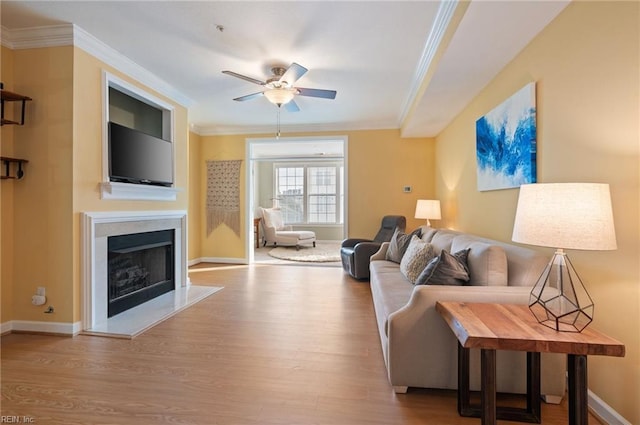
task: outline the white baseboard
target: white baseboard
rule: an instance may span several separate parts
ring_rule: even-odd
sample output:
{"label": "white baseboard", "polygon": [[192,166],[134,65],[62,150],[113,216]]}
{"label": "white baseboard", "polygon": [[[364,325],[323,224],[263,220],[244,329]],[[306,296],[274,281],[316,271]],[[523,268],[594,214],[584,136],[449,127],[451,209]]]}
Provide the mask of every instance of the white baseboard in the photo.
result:
{"label": "white baseboard", "polygon": [[7,333],[11,332],[12,328],[12,321],[6,321],[8,322],[1,323],[0,326],[0,335],[3,335]]}
{"label": "white baseboard", "polygon": [[188,265],[191,266],[204,262],[211,263],[234,264],[239,264],[244,265],[248,264],[246,260],[241,258],[236,258],[214,257],[201,257],[196,259],[190,260],[188,261]]}
{"label": "white baseboard", "polygon": [[588,390],[588,405],[591,412],[603,422],[609,425],[630,425],[632,424],[623,417],[610,406],[601,399],[590,390]]}
{"label": "white baseboard", "polygon": [[78,334],[81,330],[81,322],[70,323],[60,322],[22,321],[24,320],[14,320],[8,322],[2,323],[0,328],[2,334],[14,331],[17,332],[28,332],[39,333],[56,334],[72,336]]}

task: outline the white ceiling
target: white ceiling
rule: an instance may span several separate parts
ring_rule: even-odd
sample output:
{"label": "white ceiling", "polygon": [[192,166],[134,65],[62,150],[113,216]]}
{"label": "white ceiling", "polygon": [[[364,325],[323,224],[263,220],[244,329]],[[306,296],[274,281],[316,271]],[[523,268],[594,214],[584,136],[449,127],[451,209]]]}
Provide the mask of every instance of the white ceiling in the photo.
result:
{"label": "white ceiling", "polygon": [[281,112],[282,135],[289,131],[305,131],[401,128],[404,137],[436,136],[500,70],[543,28],[568,4],[568,0],[548,1],[533,0],[448,2],[430,1],[32,1],[1,1],[2,43],[12,48],[12,37],[28,28],[73,24],[152,73],[188,101],[190,122],[194,130],[202,134],[275,132],[277,108],[262,97],[244,102],[234,102],[233,98],[263,90],[261,86],[223,74],[222,70],[230,70],[261,80],[268,78],[271,65],[297,62],[310,70],[295,84],[302,87],[338,90],[336,100],[296,96],[301,112]]}

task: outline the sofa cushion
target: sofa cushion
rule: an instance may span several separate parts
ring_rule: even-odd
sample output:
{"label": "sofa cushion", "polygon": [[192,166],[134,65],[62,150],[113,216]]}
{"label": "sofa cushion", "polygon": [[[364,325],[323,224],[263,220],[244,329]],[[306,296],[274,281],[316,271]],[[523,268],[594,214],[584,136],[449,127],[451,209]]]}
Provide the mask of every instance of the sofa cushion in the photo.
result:
{"label": "sofa cushion", "polygon": [[450,252],[457,252],[452,249],[452,242],[455,237],[459,235],[459,233],[447,230],[448,229],[437,229],[437,232],[433,236],[430,242],[433,244],[436,254],[439,254],[442,250],[446,250]]}
{"label": "sofa cushion", "polygon": [[470,276],[469,285],[476,286],[508,286],[508,276],[507,257],[505,251],[501,246],[474,240],[465,235],[454,238],[452,245],[452,250],[456,251],[464,249],[470,249],[467,261]]}
{"label": "sofa cushion", "polygon": [[436,255],[433,246],[429,243],[422,241],[418,236],[413,235],[404,255],[400,263],[400,271],[411,283],[415,283],[416,280],[431,259]]}
{"label": "sofa cushion", "polygon": [[466,284],[469,280],[469,270],[467,266],[467,258],[469,253],[469,249],[465,249],[452,254],[445,250],[441,250],[441,254],[431,260],[416,280],[415,285],[444,285],[461,286]]}
{"label": "sofa cushion", "polygon": [[420,225],[421,233],[421,239],[426,242],[431,242],[433,238],[433,236],[437,233],[437,229],[435,229],[425,225],[421,226]]}
{"label": "sofa cushion", "polygon": [[385,259],[399,264],[401,260],[404,255],[413,235],[420,237],[422,230],[419,228],[408,234],[398,229],[396,229],[392,237],[387,250]]}

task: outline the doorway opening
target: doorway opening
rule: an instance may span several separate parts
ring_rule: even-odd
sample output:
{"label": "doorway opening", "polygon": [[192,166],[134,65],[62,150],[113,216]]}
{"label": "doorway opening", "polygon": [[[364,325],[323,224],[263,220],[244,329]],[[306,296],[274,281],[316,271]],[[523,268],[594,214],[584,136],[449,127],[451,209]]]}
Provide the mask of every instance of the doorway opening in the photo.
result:
{"label": "doorway opening", "polygon": [[[261,226],[253,220],[260,217],[260,208],[280,208],[287,224],[291,224],[297,230],[310,230],[315,232],[317,241],[342,241],[346,236],[347,198],[347,136],[329,136],[327,137],[300,137],[247,139],[247,162],[246,189],[247,221],[244,227],[248,230],[246,244],[249,263],[254,263],[256,246],[261,246]],[[256,238],[256,231],[260,232],[260,238]]]}

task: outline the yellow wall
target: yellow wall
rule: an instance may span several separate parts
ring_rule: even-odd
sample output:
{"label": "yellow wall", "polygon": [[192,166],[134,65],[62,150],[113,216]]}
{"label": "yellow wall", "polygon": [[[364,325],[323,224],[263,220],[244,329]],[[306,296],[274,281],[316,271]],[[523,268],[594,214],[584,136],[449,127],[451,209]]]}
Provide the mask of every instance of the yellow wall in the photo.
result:
{"label": "yellow wall", "polygon": [[[14,130],[14,152],[17,157],[29,160],[22,180],[13,182],[14,193],[13,200],[13,274],[11,280],[2,285],[12,285],[11,299],[3,299],[3,307],[12,306],[11,320],[35,320],[61,322],[72,322],[72,293],[73,232],[71,219],[72,203],[71,197],[72,189],[72,69],[73,47],[54,47],[13,51],[13,88],[33,98],[28,107],[25,125]],[[44,314],[44,306],[34,307],[30,300],[38,285],[46,287],[48,300],[56,306],[56,314]]]}
{"label": "yellow wall", "polygon": [[[199,196],[200,200],[199,206],[201,210],[200,214],[190,211],[190,215],[199,216],[199,236],[201,257],[228,258],[236,258],[241,259],[245,257],[245,236],[247,231],[242,224],[246,220],[245,189],[245,170],[246,166],[245,155],[245,137],[237,135],[229,136],[201,136],[200,157],[198,161],[200,190]],[[241,210],[240,223],[240,237],[226,225],[221,225],[216,228],[207,236],[207,229],[205,209],[206,205],[206,190],[207,186],[206,179],[206,164],[207,160],[243,160],[240,172],[240,206]],[[190,259],[200,258],[193,257],[190,252]]]}
{"label": "yellow wall", "polygon": [[[0,180],[0,324],[11,320],[13,308],[10,302],[3,302],[3,300],[11,300],[13,287],[11,283],[13,279],[13,206],[14,180]],[[13,84],[13,52],[2,45],[1,50],[0,79],[4,84],[4,88],[11,91],[17,91]],[[0,126],[0,152],[1,156],[15,157],[13,150],[14,126],[10,125]]]}
{"label": "yellow wall", "polygon": [[[433,197],[435,193],[434,171],[435,161],[434,157],[435,147],[431,139],[420,138],[404,139],[400,137],[399,130],[371,130],[359,131],[285,134],[286,137],[301,137],[339,135],[348,135],[348,215],[349,237],[373,237],[379,228],[381,217],[388,214],[399,214],[407,216],[407,227],[413,229],[424,222],[413,218],[416,200]],[[219,160],[246,159],[246,138],[274,137],[270,135],[201,136],[200,183],[201,209],[206,205],[206,160]],[[210,236],[206,236],[206,219],[203,213],[200,218],[201,257],[230,258],[243,258],[245,254],[245,233],[247,229],[242,229],[240,238],[227,227],[222,225],[215,229]],[[242,224],[247,213],[245,204],[245,168],[247,164],[243,163],[241,173],[241,195]],[[405,194],[402,190],[404,186],[412,186],[413,191]],[[198,258],[190,254],[190,259]]]}
{"label": "yellow wall", "polygon": [[594,300],[596,306],[593,326],[624,342],[627,350],[626,358],[589,357],[589,388],[632,423],[640,423],[640,334],[638,327],[640,321],[640,222],[640,129],[639,4],[635,2],[574,2],[514,59],[437,138],[437,191],[443,202],[443,215],[448,226],[510,242],[518,189],[482,192],[476,190],[475,121],[531,80],[537,83],[538,155],[538,182],[601,182],[610,183],[618,244],[617,251],[589,252],[571,251],[569,255]]}
{"label": "yellow wall", "polygon": [[[24,180],[13,182],[13,218],[3,216],[2,227],[12,226],[14,233],[10,253],[3,249],[2,262],[13,265],[13,273],[3,272],[2,321],[15,320],[70,323],[79,322],[81,315],[81,293],[80,262],[81,252],[80,213],[84,211],[188,210],[187,144],[188,138],[187,109],[128,78],[80,49],[69,46],[61,47],[17,50],[9,54],[13,59],[14,90],[20,90],[34,99],[28,110],[26,125],[15,130],[14,155],[29,160]],[[175,202],[101,200],[97,185],[102,179],[102,68],[175,106],[176,184],[182,191]],[[55,307],[55,314],[44,314],[44,308],[31,305],[30,300],[37,286],[46,286],[48,303]]]}

